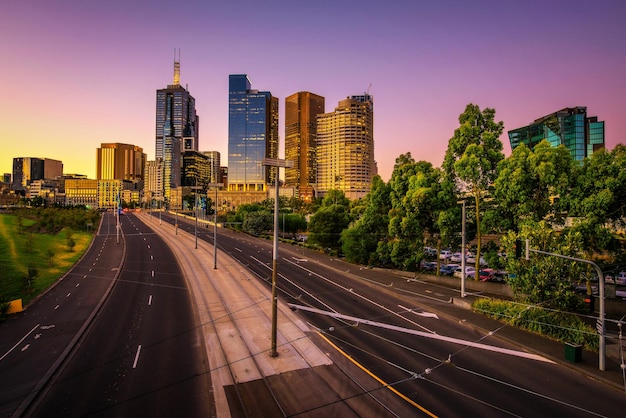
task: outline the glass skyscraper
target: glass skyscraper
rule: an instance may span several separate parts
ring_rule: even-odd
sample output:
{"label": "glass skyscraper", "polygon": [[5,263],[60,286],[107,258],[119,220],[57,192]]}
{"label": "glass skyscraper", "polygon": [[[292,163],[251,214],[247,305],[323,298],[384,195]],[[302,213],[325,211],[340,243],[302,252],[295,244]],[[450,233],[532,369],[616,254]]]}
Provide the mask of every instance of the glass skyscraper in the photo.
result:
{"label": "glass skyscraper", "polygon": [[562,144],[568,149],[575,160],[581,161],[597,150],[605,147],[604,122],[598,121],[596,117],[587,117],[587,108],[581,106],[573,108],[566,108],[538,119],[531,124],[527,126],[508,131],[510,143],[512,150],[522,143],[532,149],[545,138],[554,148]]}
{"label": "glass skyscraper", "polygon": [[157,90],[156,95],[156,136],[155,140],[156,150],[155,155],[157,159],[162,159],[164,163],[164,174],[163,178],[164,196],[170,200],[170,189],[179,187],[181,180],[181,154],[186,151],[198,151],[198,142],[199,120],[195,107],[195,100],[186,89],[180,85],[180,62],[174,62],[174,82],[166,88]]}
{"label": "glass skyscraper", "polygon": [[308,92],[299,92],[288,96],[285,100],[285,159],[294,162],[293,167],[285,169],[285,186],[295,186],[297,196],[304,200],[310,200],[314,195],[314,187],[317,181],[317,116],[324,113],[325,105],[324,97]]}
{"label": "glass skyscraper", "polygon": [[276,178],[277,167],[267,167],[263,165],[263,158],[278,158],[278,99],[272,96],[270,92],[253,90],[247,75],[229,75],[229,126],[228,149],[228,191],[239,192],[259,192],[267,190],[268,185],[273,184]]}

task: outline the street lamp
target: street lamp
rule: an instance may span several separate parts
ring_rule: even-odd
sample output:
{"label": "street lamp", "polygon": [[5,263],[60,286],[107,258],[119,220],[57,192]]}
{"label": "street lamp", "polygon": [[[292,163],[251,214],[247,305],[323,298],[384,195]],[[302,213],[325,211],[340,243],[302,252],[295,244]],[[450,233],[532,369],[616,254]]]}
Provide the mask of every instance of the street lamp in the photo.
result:
{"label": "street lamp", "polygon": [[276,350],[277,328],[277,296],[276,291],[277,269],[278,247],[278,235],[279,213],[279,171],[280,167],[293,167],[293,161],[281,159],[265,158],[263,160],[263,165],[268,166],[276,167],[275,188],[274,217],[273,255],[272,274],[272,324],[271,347],[270,356],[273,357],[279,356]]}
{"label": "street lamp", "polygon": [[199,248],[198,247],[198,203],[197,199],[198,195],[197,190],[198,190],[202,187],[198,186],[197,185],[197,178],[194,178],[195,180],[196,185],[190,188],[193,190],[195,190],[194,199],[195,224],[195,249]]}
{"label": "street lamp", "polygon": [[218,188],[222,186],[222,184],[220,183],[209,183],[208,186],[210,187],[214,187],[215,189],[214,213],[214,269],[217,269],[217,198]]}

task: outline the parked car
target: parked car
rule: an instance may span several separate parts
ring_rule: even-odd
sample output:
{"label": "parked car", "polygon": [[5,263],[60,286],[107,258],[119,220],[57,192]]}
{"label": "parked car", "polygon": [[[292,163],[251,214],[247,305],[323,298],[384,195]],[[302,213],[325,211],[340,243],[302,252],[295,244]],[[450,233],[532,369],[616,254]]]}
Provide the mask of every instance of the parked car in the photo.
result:
{"label": "parked car", "polygon": [[459,266],[456,264],[447,264],[449,265],[445,265],[441,266],[439,271],[440,275],[451,276],[452,276],[454,272]]}
{"label": "parked car", "polygon": [[[474,267],[470,267],[466,266],[465,269],[465,277],[468,278],[474,278],[475,276],[476,271]],[[463,276],[463,270],[460,266],[453,273],[454,277],[462,278]]]}
{"label": "parked car", "polygon": [[495,271],[492,269],[483,269],[479,271],[479,277],[480,281],[492,281],[495,275]]}
{"label": "parked car", "polygon": [[437,263],[432,261],[426,261],[424,260],[420,262],[420,268],[425,271],[435,271],[437,267]]}
{"label": "parked car", "polygon": [[426,256],[429,257],[435,257],[437,256],[437,252],[436,248],[428,247],[424,247],[423,251]]}
{"label": "parked car", "polygon": [[439,254],[439,258],[443,260],[445,260],[451,257],[452,254],[451,251],[446,250],[442,250]]}
{"label": "parked car", "polygon": [[615,284],[622,285],[626,285],[626,272],[624,271],[622,271],[614,278]]}

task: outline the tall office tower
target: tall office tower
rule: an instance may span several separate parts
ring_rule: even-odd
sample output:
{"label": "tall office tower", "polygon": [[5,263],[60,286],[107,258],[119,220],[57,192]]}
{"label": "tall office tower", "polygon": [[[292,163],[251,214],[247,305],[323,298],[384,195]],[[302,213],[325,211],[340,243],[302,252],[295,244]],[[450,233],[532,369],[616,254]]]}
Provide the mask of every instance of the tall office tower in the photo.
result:
{"label": "tall office tower", "polygon": [[278,158],[278,99],[272,96],[270,92],[262,92],[251,89],[251,83],[246,75],[229,75],[229,127],[228,150],[228,190],[240,192],[261,192],[267,190],[267,186],[274,183],[277,171],[276,167],[267,167],[263,165],[263,158]]}
{"label": "tall office tower", "polygon": [[45,158],[19,157],[13,159],[13,171],[12,175],[13,181],[13,190],[26,190],[32,181],[37,180],[52,180],[62,176],[63,166],[62,161]]}
{"label": "tall office tower", "polygon": [[317,130],[317,116],[324,113],[325,105],[324,97],[308,92],[299,92],[288,96],[285,100],[285,159],[293,161],[294,167],[285,169],[285,186],[295,186],[297,196],[304,200],[310,200],[314,195],[314,187],[317,177],[317,159],[316,152]]}
{"label": "tall office tower", "polygon": [[581,161],[596,151],[605,147],[604,128],[604,121],[598,121],[596,117],[587,117],[587,108],[581,106],[572,108],[565,108],[549,115],[537,119],[531,124],[527,126],[508,131],[510,143],[512,150],[522,143],[532,149],[545,138],[554,148],[562,144],[568,149],[575,160]]}
{"label": "tall office tower", "polygon": [[181,180],[182,186],[192,187],[196,186],[201,187],[203,193],[206,193],[210,177],[210,160],[208,156],[203,153],[201,153],[194,151],[187,151],[183,153],[182,160],[182,178]]}
{"label": "tall office tower", "polygon": [[170,189],[180,186],[180,174],[181,154],[185,151],[198,151],[199,118],[195,108],[195,100],[186,89],[180,85],[180,63],[175,60],[173,84],[169,85],[164,89],[156,90],[156,150],[155,155],[157,159],[161,158],[164,162],[165,177],[164,179],[165,197],[170,198]]}
{"label": "tall office tower", "polygon": [[100,148],[97,149],[97,171],[96,176],[97,180],[109,179],[126,180],[135,182],[143,180],[146,161],[146,156],[142,148],[134,145],[118,143],[102,143]]}
{"label": "tall office tower", "polygon": [[203,154],[209,158],[210,166],[210,174],[209,183],[223,183],[221,172],[221,156],[220,152],[216,151],[204,151]]}
{"label": "tall office tower", "polygon": [[374,158],[373,118],[373,97],[367,94],[362,96],[352,96],[340,101],[334,112],[322,114],[317,117],[317,188],[318,194],[321,198],[331,189],[342,190],[349,199],[356,199],[364,196],[370,191],[373,177],[376,173],[376,164]]}
{"label": "tall office tower", "polygon": [[163,181],[164,167],[163,160],[160,158],[155,160],[146,162],[144,174],[144,201],[149,202],[154,198],[159,200],[163,198]]}

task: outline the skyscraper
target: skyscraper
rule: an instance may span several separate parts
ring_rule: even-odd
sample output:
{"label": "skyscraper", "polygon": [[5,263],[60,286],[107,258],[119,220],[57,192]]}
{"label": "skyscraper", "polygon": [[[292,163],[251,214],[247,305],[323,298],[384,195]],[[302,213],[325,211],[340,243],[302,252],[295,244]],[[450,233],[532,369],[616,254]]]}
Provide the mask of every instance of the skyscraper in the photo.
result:
{"label": "skyscraper", "polygon": [[316,149],[317,133],[317,116],[324,113],[325,105],[324,97],[308,92],[299,92],[288,96],[285,100],[285,159],[293,161],[294,167],[285,169],[285,186],[295,186],[297,196],[304,200],[310,200],[314,195],[314,186],[317,180],[317,153]]}
{"label": "skyscraper", "polygon": [[134,145],[117,143],[102,143],[100,148],[97,149],[97,171],[96,176],[97,180],[108,179],[126,180],[135,182],[143,180],[146,160],[146,156],[142,148]]}
{"label": "skyscraper", "polygon": [[373,120],[373,98],[368,94],[360,96],[352,96],[339,102],[334,112],[322,114],[317,117],[317,188],[319,196],[323,197],[329,190],[334,189],[342,190],[349,199],[357,199],[363,197],[370,191],[373,177],[377,174],[374,155]]}
{"label": "skyscraper", "polygon": [[229,75],[229,127],[228,150],[228,191],[239,192],[266,192],[268,185],[273,184],[276,178],[276,167],[267,167],[263,165],[263,158],[278,158],[278,99],[272,96],[270,92],[265,92],[252,89],[248,76],[244,75]]}
{"label": "skyscraper", "polygon": [[162,159],[164,163],[164,176],[163,180],[164,196],[169,199],[171,189],[180,186],[181,153],[185,151],[198,151],[198,142],[199,120],[195,107],[195,100],[186,89],[180,85],[180,63],[175,60],[173,84],[169,85],[164,89],[156,90],[156,150],[155,155],[157,159]]}
{"label": "skyscraper", "polygon": [[562,144],[568,149],[575,160],[581,161],[599,149],[605,147],[604,128],[604,121],[598,121],[596,117],[587,117],[587,108],[579,106],[574,108],[565,108],[536,120],[531,124],[527,126],[508,131],[510,143],[512,150],[522,143],[532,149],[545,138],[554,148]]}

